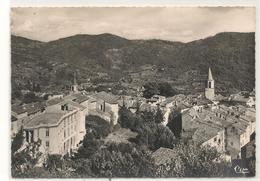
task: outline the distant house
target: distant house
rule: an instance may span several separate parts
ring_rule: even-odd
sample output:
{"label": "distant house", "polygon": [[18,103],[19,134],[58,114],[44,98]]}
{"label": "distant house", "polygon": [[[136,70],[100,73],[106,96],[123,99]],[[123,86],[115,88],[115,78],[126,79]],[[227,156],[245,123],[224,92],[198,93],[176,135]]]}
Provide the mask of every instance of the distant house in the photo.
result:
{"label": "distant house", "polygon": [[255,107],[255,97],[251,97],[251,95],[246,103],[247,106],[251,107]]}
{"label": "distant house", "polygon": [[54,99],[57,98],[61,98],[59,99],[63,98],[63,94],[49,94],[48,96],[48,100]]}
{"label": "distant house", "polygon": [[11,122],[11,131],[13,137],[23,126],[29,119],[43,112],[45,108],[45,104],[41,103],[29,103],[31,104],[21,105],[13,105],[11,109],[11,117],[12,115]]}

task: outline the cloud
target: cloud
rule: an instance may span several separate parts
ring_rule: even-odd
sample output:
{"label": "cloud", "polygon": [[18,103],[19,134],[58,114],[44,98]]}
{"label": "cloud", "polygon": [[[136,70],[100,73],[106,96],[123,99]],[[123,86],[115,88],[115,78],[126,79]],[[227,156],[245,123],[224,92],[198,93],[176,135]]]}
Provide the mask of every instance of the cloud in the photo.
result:
{"label": "cloud", "polygon": [[148,7],[131,8],[123,7],[105,8],[100,7],[56,8],[12,8],[11,13],[11,30],[13,34],[43,41],[48,41],[76,34],[91,34],[110,33],[131,39],[148,39],[152,38],[186,42],[214,35],[219,32],[227,31],[242,32],[250,32],[255,31],[255,8],[247,7],[248,8],[238,7],[209,7],[205,8],[193,7],[182,8],[178,7]]}

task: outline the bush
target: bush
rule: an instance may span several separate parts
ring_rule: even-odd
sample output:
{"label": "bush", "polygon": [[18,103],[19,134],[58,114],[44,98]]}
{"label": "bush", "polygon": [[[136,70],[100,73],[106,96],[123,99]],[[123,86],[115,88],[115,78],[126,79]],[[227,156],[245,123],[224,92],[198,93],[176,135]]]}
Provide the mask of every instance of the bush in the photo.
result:
{"label": "bush", "polygon": [[86,117],[86,126],[87,130],[89,128],[94,132],[92,132],[95,136],[98,139],[106,137],[110,132],[111,134],[112,128],[112,127],[109,122],[97,116],[94,116],[90,115]]}

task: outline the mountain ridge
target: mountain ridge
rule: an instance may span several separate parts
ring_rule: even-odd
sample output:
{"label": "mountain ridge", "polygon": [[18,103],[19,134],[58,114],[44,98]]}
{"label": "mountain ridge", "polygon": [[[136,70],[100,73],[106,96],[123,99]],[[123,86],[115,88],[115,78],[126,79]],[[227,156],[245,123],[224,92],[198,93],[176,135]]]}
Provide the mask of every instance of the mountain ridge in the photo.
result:
{"label": "mountain ridge", "polygon": [[[98,73],[106,73],[111,80],[108,81],[117,82],[122,78],[126,76],[126,72],[142,69],[141,67],[150,65],[156,67],[156,70],[164,69],[155,75],[150,72],[150,77],[140,76],[139,85],[154,78],[163,81],[170,81],[175,88],[179,85],[185,89],[185,83],[190,84],[187,88],[193,90],[197,85],[202,90],[204,76],[207,72],[208,66],[212,67],[213,75],[216,79],[218,92],[232,92],[240,90],[248,90],[254,88],[255,80],[255,42],[254,33],[223,32],[210,37],[185,43],[153,39],[149,40],[131,40],[107,33],[96,35],[90,35],[80,34],[48,42],[41,42],[17,36],[12,35],[11,40],[12,62],[12,80],[22,88],[28,79],[34,79],[30,81],[38,82],[44,86],[47,85],[41,79],[49,79],[52,85],[69,84],[74,71],[78,72],[79,81],[83,82],[88,79],[99,79]],[[20,71],[25,68],[29,70],[26,72]],[[47,70],[50,71],[54,70],[54,73],[48,73]],[[46,74],[42,74],[42,70],[46,71]],[[63,73],[64,77],[58,76]],[[21,74],[25,79],[21,79]],[[229,86],[231,91],[227,90]],[[60,78],[60,82],[56,80]]]}

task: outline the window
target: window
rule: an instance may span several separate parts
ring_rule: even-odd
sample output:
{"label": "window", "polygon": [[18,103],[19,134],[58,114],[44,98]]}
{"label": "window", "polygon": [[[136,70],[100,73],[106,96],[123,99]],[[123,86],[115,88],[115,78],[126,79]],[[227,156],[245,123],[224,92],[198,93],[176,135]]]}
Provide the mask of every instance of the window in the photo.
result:
{"label": "window", "polygon": [[103,105],[100,105],[100,109],[102,112],[103,106]]}
{"label": "window", "polygon": [[66,128],[64,131],[64,138],[66,138]]}
{"label": "window", "polygon": [[217,138],[214,138],[214,142],[218,141],[217,140]]}
{"label": "window", "polygon": [[46,147],[49,147],[49,141],[46,141]]}
{"label": "window", "polygon": [[46,137],[49,137],[49,128],[46,128]]}

